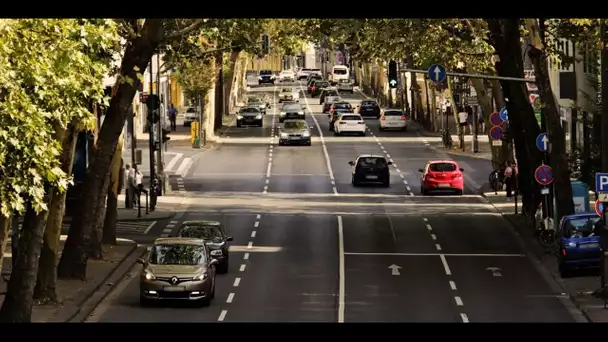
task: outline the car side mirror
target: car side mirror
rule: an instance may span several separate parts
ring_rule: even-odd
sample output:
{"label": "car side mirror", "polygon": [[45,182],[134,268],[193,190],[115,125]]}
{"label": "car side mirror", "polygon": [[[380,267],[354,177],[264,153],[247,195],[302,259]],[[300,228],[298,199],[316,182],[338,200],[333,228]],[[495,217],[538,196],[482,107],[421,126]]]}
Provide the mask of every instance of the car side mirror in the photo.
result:
{"label": "car side mirror", "polygon": [[138,258],[137,261],[137,263],[142,264],[142,265],[145,264],[145,260],[142,258]]}
{"label": "car side mirror", "polygon": [[423,173],[425,171],[422,169],[418,169],[419,172]]}
{"label": "car side mirror", "polygon": [[233,241],[233,237],[228,237],[227,236],[226,241],[230,242]]}
{"label": "car side mirror", "polygon": [[462,172],[465,170],[462,168],[458,169]]}
{"label": "car side mirror", "polygon": [[349,161],[348,164],[352,166],[354,166],[355,165],[354,161]]}
{"label": "car side mirror", "polygon": [[393,163],[389,161],[387,164],[388,165],[393,165]]}
{"label": "car side mirror", "polygon": [[214,266],[219,264],[219,261],[217,259],[213,259],[210,261],[210,265]]}

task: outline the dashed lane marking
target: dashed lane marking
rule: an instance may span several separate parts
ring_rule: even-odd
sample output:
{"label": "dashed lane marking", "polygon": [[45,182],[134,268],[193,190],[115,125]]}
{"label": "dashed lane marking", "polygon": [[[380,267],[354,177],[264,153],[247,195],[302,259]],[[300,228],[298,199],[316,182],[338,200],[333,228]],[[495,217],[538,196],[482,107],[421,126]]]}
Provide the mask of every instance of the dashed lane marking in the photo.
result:
{"label": "dashed lane marking", "polygon": [[463,322],[464,323],[469,323],[469,321],[468,317],[465,313],[461,313],[460,315]]}
{"label": "dashed lane marking", "polygon": [[238,287],[240,284],[241,279],[242,278],[239,277],[235,278],[233,285],[234,287]]}
{"label": "dashed lane marking", "polygon": [[464,305],[462,300],[459,296],[455,296],[454,298],[457,306],[462,306]]}
{"label": "dashed lane marking", "polygon": [[259,221],[256,221],[254,224],[254,228],[258,228],[259,226]]}
{"label": "dashed lane marking", "polygon": [[435,244],[436,249],[439,251],[443,250],[442,249],[440,245],[439,244]]}
{"label": "dashed lane marking", "polygon": [[225,318],[227,314],[227,310],[222,310],[218,318],[218,321],[224,321]]}
{"label": "dashed lane marking", "polygon": [[241,264],[239,270],[240,272],[244,272],[246,268],[246,265],[245,264]]}
{"label": "dashed lane marking", "polygon": [[456,285],[454,281],[449,281],[450,286],[451,290],[455,290],[453,291],[457,290],[457,289]]}
{"label": "dashed lane marking", "polygon": [[247,248],[250,249],[253,247],[253,242],[249,241],[251,242],[248,242]]}
{"label": "dashed lane marking", "polygon": [[450,276],[451,274],[451,270],[448,263],[447,262],[447,258],[446,260],[445,255],[442,254],[439,256],[445,271],[446,275]]}
{"label": "dashed lane marking", "polygon": [[249,253],[245,253],[243,258],[244,260],[248,260],[250,255]]}
{"label": "dashed lane marking", "polygon": [[235,294],[234,293],[230,293],[227,298],[226,301],[226,303],[232,303],[234,299]]}
{"label": "dashed lane marking", "polygon": [[253,232],[252,230],[251,237],[251,238],[255,238],[256,234],[257,234],[255,230]]}

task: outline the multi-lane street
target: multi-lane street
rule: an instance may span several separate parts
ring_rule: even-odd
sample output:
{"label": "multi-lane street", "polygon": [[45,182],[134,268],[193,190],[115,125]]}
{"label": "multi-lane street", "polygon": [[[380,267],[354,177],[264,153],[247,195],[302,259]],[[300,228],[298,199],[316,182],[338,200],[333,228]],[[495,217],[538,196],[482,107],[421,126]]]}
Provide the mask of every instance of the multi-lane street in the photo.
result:
{"label": "multi-lane street", "polygon": [[[419,168],[431,159],[453,159],[446,154],[433,150],[419,132],[380,132],[377,119],[366,120],[367,136],[334,136],[328,129],[328,116],[322,113],[318,98],[305,97],[302,91],[300,102],[306,109],[307,121],[312,128],[312,146],[278,146],[278,91],[285,86],[305,89],[299,84],[253,87],[250,94],[269,94],[273,104],[264,119],[264,127],[228,128],[217,147],[204,152],[183,175],[186,210],[166,226],[154,228],[159,236],[176,229],[183,220],[204,219],[222,221],[232,238],[229,273],[217,276],[216,296],[210,308],[197,308],[169,304],[156,307],[140,307],[138,275],[142,267],[137,265],[92,315],[90,321],[119,322],[522,322],[574,322],[584,320],[535,261],[529,257],[509,225],[475,190],[486,180],[491,166],[463,157],[458,160],[465,173],[465,194],[461,196],[421,196]],[[348,162],[368,153],[385,155],[393,163],[390,188],[368,186],[355,188],[351,184],[351,167]],[[356,94],[342,96],[356,106],[363,97]]]}

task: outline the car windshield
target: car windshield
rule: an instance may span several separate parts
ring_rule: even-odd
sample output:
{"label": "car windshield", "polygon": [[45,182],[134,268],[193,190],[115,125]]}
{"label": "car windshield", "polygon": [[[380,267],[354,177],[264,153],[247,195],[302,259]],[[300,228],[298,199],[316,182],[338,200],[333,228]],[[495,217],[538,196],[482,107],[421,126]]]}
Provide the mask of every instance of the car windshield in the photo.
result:
{"label": "car windshield", "polygon": [[378,157],[366,157],[364,158],[359,158],[357,165],[361,167],[383,167],[387,165],[386,161],[384,158]]}
{"label": "car windshield", "polygon": [[249,99],[248,97],[248,102],[251,103],[255,102],[259,102],[262,100],[258,97],[250,97]]}
{"label": "car windshield", "polygon": [[194,113],[196,112],[195,109],[196,108],[190,107],[188,109],[187,107],[186,113]]}
{"label": "car windshield", "polygon": [[284,124],[284,128],[289,129],[302,129],[307,128],[307,125],[305,121],[286,121]]}
{"label": "car windshield", "polygon": [[156,265],[198,265],[205,262],[206,251],[204,246],[184,244],[159,244],[153,246],[150,257],[149,262]]}
{"label": "car windshield", "polygon": [[299,111],[303,108],[299,105],[297,104],[291,104],[287,105],[284,105],[283,107],[283,111]]}
{"label": "car windshield", "polygon": [[292,71],[284,70],[285,71],[281,71],[281,74],[292,74]]}
{"label": "car windshield", "polygon": [[337,103],[333,103],[334,107],[334,109],[352,109],[352,105],[349,103],[343,102],[335,102]]}
{"label": "car windshield", "polygon": [[261,70],[260,73],[260,75],[272,75],[272,71],[270,70]]}
{"label": "car windshield", "polygon": [[377,103],[374,101],[362,101],[361,105],[364,106],[377,106]]}
{"label": "car windshield", "polygon": [[241,110],[241,113],[247,112],[248,113],[258,113],[261,111],[257,108],[253,107],[246,107]]}
{"label": "car windshield", "polygon": [[451,172],[456,171],[456,165],[452,163],[432,163],[429,167],[430,171],[435,172]]}
{"label": "car windshield", "polygon": [[290,88],[283,88],[281,91],[281,92],[286,93],[291,93],[292,91],[292,89]]}
{"label": "car windshield", "polygon": [[596,216],[592,217],[581,218],[566,220],[564,224],[564,238],[581,238],[593,236],[599,236],[600,224],[595,224],[600,221],[600,217]]}
{"label": "car windshield", "polygon": [[337,68],[339,69],[334,69],[333,73],[337,75],[345,75],[347,74],[347,70],[345,69]]}
{"label": "car windshield", "polygon": [[342,121],[356,121],[361,120],[361,117],[357,115],[342,115],[341,118]]}
{"label": "car windshield", "polygon": [[387,111],[383,114],[386,116],[401,116],[404,114],[400,111]]}
{"label": "car windshield", "polygon": [[178,235],[180,237],[195,238],[213,242],[222,242],[223,240],[221,230],[219,226],[201,225],[185,225],[180,228]]}

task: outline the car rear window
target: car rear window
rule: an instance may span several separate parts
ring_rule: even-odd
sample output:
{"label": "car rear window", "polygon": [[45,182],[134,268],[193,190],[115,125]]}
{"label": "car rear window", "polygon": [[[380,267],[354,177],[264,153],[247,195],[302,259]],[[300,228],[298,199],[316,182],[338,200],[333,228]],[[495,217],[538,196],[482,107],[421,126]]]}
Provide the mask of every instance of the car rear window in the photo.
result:
{"label": "car rear window", "polygon": [[593,233],[599,235],[599,226],[596,230],[596,224],[600,219],[600,217],[591,217],[587,218],[583,218],[577,219],[567,220],[564,225],[564,237],[569,238],[576,238],[589,237]]}
{"label": "car rear window", "polygon": [[341,118],[341,120],[346,121],[356,121],[361,120],[361,117],[357,115],[343,115]]}
{"label": "car rear window", "polygon": [[377,103],[374,101],[362,101],[361,105],[364,106],[377,106]]}
{"label": "car rear window", "polygon": [[435,172],[451,172],[456,171],[456,165],[452,163],[434,163],[429,166],[430,171]]}
{"label": "car rear window", "polygon": [[347,70],[345,69],[334,69],[333,73],[337,75],[345,75],[347,74]]}
{"label": "car rear window", "polygon": [[284,88],[280,91],[285,92],[292,92],[292,89],[290,88]]}
{"label": "car rear window", "polygon": [[301,121],[286,121],[284,124],[284,128],[289,129],[302,129],[307,128],[307,124],[305,121],[299,120]]}
{"label": "car rear window", "polygon": [[339,109],[352,109],[352,105],[351,107],[350,103],[334,103],[334,108]]}
{"label": "car rear window", "polygon": [[382,167],[387,165],[386,161],[384,158],[380,157],[368,157],[364,158],[360,158],[358,162],[358,166],[367,167]]}
{"label": "car rear window", "polygon": [[386,116],[402,116],[403,114],[403,112],[399,111],[387,111],[383,114]]}
{"label": "car rear window", "polygon": [[261,111],[257,108],[253,107],[247,107],[243,109],[242,108],[241,112],[249,112],[247,113],[255,112],[259,112]]}
{"label": "car rear window", "polygon": [[260,75],[271,75],[272,73],[272,71],[270,70],[261,70],[260,73]]}

